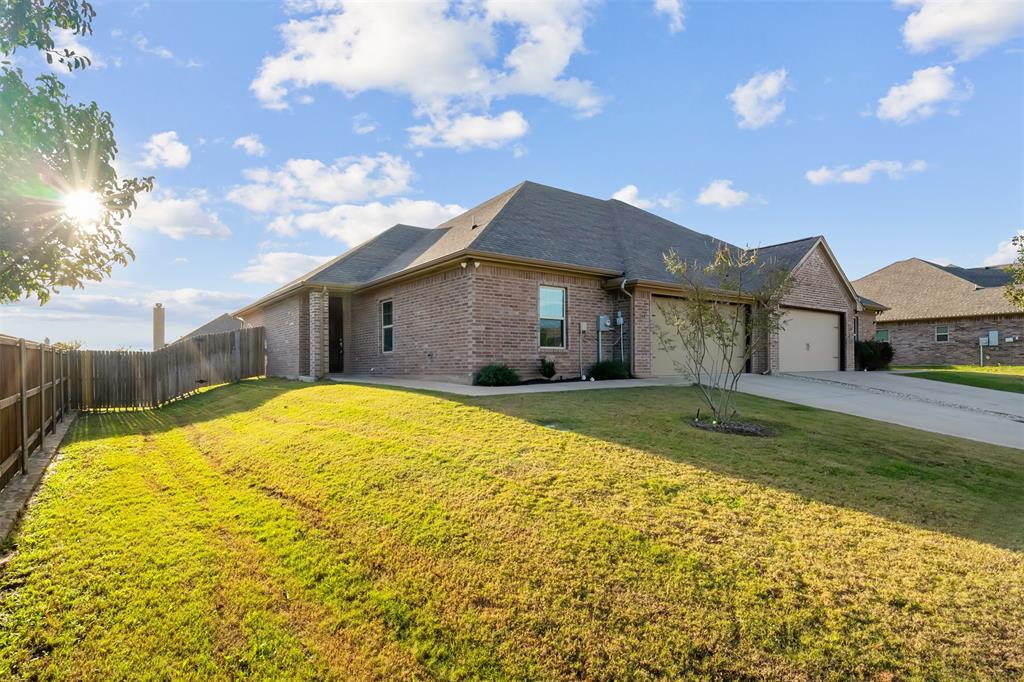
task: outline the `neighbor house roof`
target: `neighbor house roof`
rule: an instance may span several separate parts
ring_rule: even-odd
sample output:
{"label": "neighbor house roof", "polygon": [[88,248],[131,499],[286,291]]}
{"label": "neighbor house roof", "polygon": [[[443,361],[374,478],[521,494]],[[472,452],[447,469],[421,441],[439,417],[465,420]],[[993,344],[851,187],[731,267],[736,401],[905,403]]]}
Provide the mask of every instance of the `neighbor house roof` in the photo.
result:
{"label": "neighbor house roof", "polygon": [[185,335],[180,338],[185,339],[209,334],[213,334],[239,330],[242,326],[242,321],[226,312]]}
{"label": "neighbor house roof", "polygon": [[867,296],[887,307],[876,319],[880,322],[910,320],[939,319],[993,315],[1022,314],[1004,296],[1003,287],[1011,278],[1003,265],[984,268],[964,268],[940,265],[916,258],[912,258],[894,263],[853,282],[860,295]]}
{"label": "neighbor house roof", "polygon": [[[709,262],[724,242],[615,199],[604,200],[532,182],[526,180],[433,229],[398,225],[299,278],[236,313],[241,314],[305,285],[350,288],[366,286],[456,257],[495,257],[583,270],[634,281],[678,283],[665,267],[662,254],[673,249],[687,261]],[[761,258],[770,266],[790,269],[800,263],[821,237],[810,238],[760,248]]]}

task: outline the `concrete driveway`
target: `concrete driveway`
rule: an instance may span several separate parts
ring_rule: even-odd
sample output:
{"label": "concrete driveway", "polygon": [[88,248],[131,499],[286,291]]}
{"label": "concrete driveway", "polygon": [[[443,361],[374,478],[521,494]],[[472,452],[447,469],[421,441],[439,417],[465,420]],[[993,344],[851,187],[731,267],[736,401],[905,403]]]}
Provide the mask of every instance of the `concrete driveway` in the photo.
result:
{"label": "concrete driveway", "polygon": [[772,376],[744,375],[738,387],[742,392],[888,422],[939,433],[1000,445],[1024,449],[1024,398],[1016,394],[914,378],[887,372],[814,372]]}

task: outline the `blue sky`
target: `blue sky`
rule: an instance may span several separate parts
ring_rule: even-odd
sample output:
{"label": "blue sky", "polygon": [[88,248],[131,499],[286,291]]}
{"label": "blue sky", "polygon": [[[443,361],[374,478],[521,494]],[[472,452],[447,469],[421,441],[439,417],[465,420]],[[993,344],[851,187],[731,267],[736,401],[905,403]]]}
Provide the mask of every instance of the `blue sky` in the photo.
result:
{"label": "blue sky", "polygon": [[[0,332],[32,338],[81,339],[90,348],[148,347],[151,305],[165,303],[170,339],[232,309],[399,221],[430,226],[527,178],[599,197],[618,196],[701,232],[751,247],[824,233],[852,280],[898,259],[915,256],[969,267],[1008,259],[1007,241],[1024,225],[1024,4],[1007,2],[787,3],[633,2],[351,4],[337,0],[298,0],[288,3],[97,3],[93,37],[64,39],[93,55],[94,66],[65,79],[73,98],[97,101],[114,116],[122,174],[154,174],[158,187],[125,229],[138,258],[106,282],[58,295],[42,309],[32,301],[0,308]],[[28,71],[40,68],[38,55],[19,51],[16,61]]]}

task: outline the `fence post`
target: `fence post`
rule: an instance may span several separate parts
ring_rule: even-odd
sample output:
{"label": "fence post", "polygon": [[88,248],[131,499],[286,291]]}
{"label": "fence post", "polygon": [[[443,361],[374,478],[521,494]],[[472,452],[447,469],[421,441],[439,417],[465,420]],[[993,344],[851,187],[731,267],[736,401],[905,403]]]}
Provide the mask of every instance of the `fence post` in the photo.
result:
{"label": "fence post", "polygon": [[42,446],[43,438],[45,434],[45,385],[44,381],[45,375],[44,371],[45,363],[44,356],[45,358],[44,346],[40,342],[39,347],[39,394],[40,416],[40,447]]}
{"label": "fence post", "polygon": [[25,338],[20,338],[19,343],[20,391],[20,409],[21,417],[20,421],[21,459],[21,474],[27,473],[28,440],[27,421],[27,398],[26,357]]}
{"label": "fence post", "polygon": [[52,424],[53,432],[56,432],[57,408],[57,350],[51,345],[51,388]]}

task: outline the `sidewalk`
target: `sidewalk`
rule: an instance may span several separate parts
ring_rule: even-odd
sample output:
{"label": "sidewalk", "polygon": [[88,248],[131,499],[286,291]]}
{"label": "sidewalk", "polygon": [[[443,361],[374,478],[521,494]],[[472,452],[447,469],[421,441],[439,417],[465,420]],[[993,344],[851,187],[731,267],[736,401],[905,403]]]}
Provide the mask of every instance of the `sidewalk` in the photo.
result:
{"label": "sidewalk", "polygon": [[70,427],[79,413],[72,411],[57,423],[56,432],[44,437],[43,448],[28,457],[26,474],[16,474],[0,492],[0,542],[6,540],[18,521],[63,441]]}

